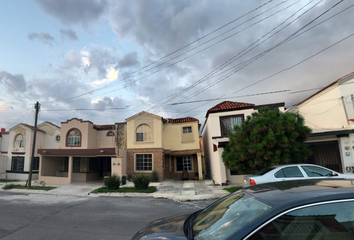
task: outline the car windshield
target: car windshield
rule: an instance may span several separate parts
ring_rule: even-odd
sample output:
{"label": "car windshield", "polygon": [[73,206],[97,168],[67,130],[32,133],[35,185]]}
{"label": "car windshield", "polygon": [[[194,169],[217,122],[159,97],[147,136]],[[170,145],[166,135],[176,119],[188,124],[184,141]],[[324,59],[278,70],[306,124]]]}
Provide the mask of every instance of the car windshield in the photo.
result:
{"label": "car windshield", "polygon": [[257,175],[260,176],[265,174],[269,172],[274,169],[276,168],[273,166],[272,167],[268,167],[264,169],[262,169],[262,170],[258,172],[253,174],[253,175]]}
{"label": "car windshield", "polygon": [[255,219],[262,215],[273,207],[262,202],[250,195],[244,193],[240,191],[230,195],[227,197],[222,199],[211,205],[198,214],[196,218],[193,221],[193,227],[194,239],[225,239],[227,238]]}

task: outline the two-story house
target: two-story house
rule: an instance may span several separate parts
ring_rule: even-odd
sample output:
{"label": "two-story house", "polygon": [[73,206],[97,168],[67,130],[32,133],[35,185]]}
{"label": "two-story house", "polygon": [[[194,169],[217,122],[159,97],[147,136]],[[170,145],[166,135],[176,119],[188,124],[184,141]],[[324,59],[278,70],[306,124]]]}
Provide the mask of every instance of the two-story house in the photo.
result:
{"label": "two-story house", "polygon": [[196,176],[199,180],[203,180],[203,167],[199,139],[199,120],[191,117],[172,119],[170,118],[166,119],[156,115],[144,111],[126,119],[127,125],[127,174],[134,176],[135,175],[141,173],[151,174],[155,170],[158,174],[159,181],[168,178],[172,178],[181,180],[183,173],[187,174],[189,179],[194,179]]}
{"label": "two-story house", "polygon": [[124,142],[125,128],[125,123],[120,123],[105,125],[96,125],[89,121],[84,121],[81,119],[74,118],[61,123],[61,133],[59,138],[60,144],[57,148],[42,148],[37,150],[40,155],[39,181],[43,181],[48,184],[68,184],[74,181],[89,181],[101,179],[106,176],[116,173],[121,176],[125,174],[126,151],[118,148],[118,138]]}
{"label": "two-story house", "polygon": [[[30,167],[32,152],[33,141],[34,127],[27,124],[21,123],[9,129],[8,146],[8,158],[6,174],[8,179],[23,180],[27,180]],[[37,126],[37,130],[36,139],[34,159],[32,167],[33,173],[32,179],[34,180],[38,179],[39,161],[39,156],[37,153],[37,149],[42,148],[55,148],[59,146],[60,128],[52,123],[50,122],[43,122]]]}
{"label": "two-story house", "polygon": [[354,73],[351,73],[333,82],[299,103],[294,107],[289,109],[288,111],[296,112],[302,115],[305,120],[305,124],[314,131],[310,136],[307,141],[313,153],[308,162],[320,165],[342,173],[353,173],[354,169]]}
{"label": "two-story house", "polygon": [[250,103],[235,102],[229,101],[224,101],[211,108],[207,111],[206,118],[202,131],[204,150],[204,156],[206,164],[206,168],[208,169],[207,175],[213,179],[218,184],[225,184],[229,182],[233,184],[243,184],[243,179],[244,175],[240,175],[236,172],[232,171],[226,168],[222,160],[222,154],[226,145],[227,145],[229,141],[228,134],[233,131],[233,127],[236,125],[241,125],[249,114],[250,115],[258,109],[262,107],[268,107],[271,109],[278,108],[284,113],[284,103],[278,103],[263,105],[257,105]]}

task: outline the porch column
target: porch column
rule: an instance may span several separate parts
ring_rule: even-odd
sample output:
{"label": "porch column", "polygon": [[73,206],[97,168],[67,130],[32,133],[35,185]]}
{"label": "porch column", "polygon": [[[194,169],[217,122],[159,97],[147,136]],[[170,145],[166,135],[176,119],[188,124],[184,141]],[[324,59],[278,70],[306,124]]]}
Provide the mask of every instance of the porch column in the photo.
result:
{"label": "porch column", "polygon": [[198,172],[199,180],[203,180],[203,176],[202,165],[201,153],[197,153],[198,167]]}
{"label": "porch column", "polygon": [[72,181],[73,164],[73,156],[69,156],[68,167],[68,178],[70,184]]}

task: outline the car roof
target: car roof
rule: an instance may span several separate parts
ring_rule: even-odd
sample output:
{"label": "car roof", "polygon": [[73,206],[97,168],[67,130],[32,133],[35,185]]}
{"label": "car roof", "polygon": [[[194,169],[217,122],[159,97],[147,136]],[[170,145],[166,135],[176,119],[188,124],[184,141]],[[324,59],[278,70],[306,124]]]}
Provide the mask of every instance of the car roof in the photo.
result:
{"label": "car roof", "polygon": [[342,179],[329,179],[298,180],[274,182],[262,184],[244,188],[243,191],[256,197],[268,203],[284,208],[289,208],[306,204],[324,201],[328,201],[342,199],[354,198],[354,180]]}

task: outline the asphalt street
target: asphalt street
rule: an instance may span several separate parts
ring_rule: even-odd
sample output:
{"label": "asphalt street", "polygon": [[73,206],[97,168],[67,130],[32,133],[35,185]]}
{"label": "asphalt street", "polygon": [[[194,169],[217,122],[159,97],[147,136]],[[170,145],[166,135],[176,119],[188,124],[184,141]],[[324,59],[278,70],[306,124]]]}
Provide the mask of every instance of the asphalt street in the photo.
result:
{"label": "asphalt street", "polygon": [[0,239],[4,240],[17,239],[86,239],[116,239],[123,240],[130,239],[137,231],[145,226],[149,222],[153,220],[173,215],[178,216],[194,212],[211,204],[214,200],[210,200],[186,202],[177,202],[167,199],[163,199],[131,197],[118,198],[102,197],[95,198],[74,196],[47,195],[45,194],[28,194],[8,192],[1,191],[0,194]]}

